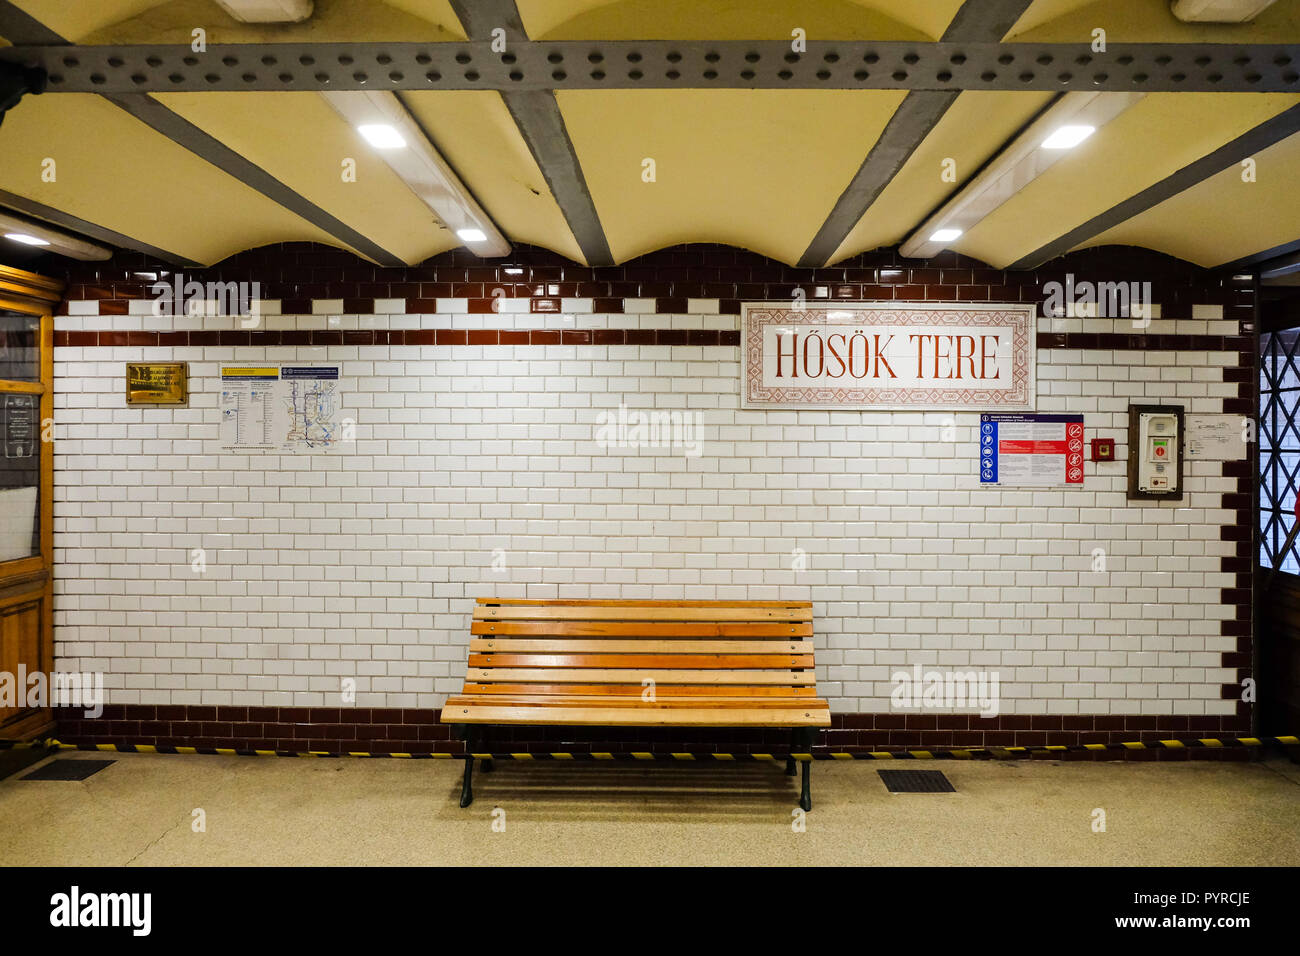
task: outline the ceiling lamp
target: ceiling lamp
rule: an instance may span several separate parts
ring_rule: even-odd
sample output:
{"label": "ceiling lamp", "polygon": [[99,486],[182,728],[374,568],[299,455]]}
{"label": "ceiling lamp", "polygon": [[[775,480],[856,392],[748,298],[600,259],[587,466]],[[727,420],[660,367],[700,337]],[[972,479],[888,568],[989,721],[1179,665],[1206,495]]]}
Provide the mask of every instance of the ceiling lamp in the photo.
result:
{"label": "ceiling lamp", "polygon": [[313,0],[215,0],[233,18],[244,23],[292,23],[301,22],[309,18],[313,12]]}
{"label": "ceiling lamp", "polygon": [[42,223],[0,211],[0,234],[8,241],[41,248],[72,258],[89,261],[101,261],[111,258],[112,250],[76,236],[55,229]]}
{"label": "ceiling lamp", "polygon": [[378,154],[393,171],[471,251],[482,257],[500,257],[510,254],[510,244],[394,94],[386,91],[322,92],[326,101],[377,150]]}
{"label": "ceiling lamp", "polygon": [[1044,112],[1007,146],[977,175],[916,229],[900,246],[900,254],[907,257],[929,258],[943,250],[946,244],[968,232],[1105,124],[1144,98],[1142,93],[1079,93],[1067,93]]}
{"label": "ceiling lamp", "polygon": [[1172,0],[1171,9],[1175,17],[1185,22],[1206,23],[1240,23],[1252,20],[1264,10],[1273,4],[1276,0]]}

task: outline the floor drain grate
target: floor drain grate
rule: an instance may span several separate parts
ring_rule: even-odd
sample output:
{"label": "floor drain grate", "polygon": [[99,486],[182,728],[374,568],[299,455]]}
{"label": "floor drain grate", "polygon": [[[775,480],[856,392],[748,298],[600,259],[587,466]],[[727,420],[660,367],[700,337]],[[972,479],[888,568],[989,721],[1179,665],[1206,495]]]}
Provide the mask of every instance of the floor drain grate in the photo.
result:
{"label": "floor drain grate", "polygon": [[57,759],[20,778],[24,780],[65,781],[77,781],[84,780],[115,762],[111,760],[69,759]]}
{"label": "floor drain grate", "polygon": [[880,776],[890,792],[899,793],[932,793],[957,792],[942,771],[933,770],[877,770]]}

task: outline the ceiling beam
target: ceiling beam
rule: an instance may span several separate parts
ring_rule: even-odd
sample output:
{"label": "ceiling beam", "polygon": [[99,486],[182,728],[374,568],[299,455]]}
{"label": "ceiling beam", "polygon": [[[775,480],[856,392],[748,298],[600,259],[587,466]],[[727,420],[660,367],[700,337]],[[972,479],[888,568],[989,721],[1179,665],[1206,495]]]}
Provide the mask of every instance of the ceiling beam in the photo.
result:
{"label": "ceiling beam", "polygon": [[[502,98],[532,155],[579,247],[587,266],[612,265],[614,260],[601,222],[575,150],[553,91],[549,89],[511,89],[502,90]],[[479,47],[491,42],[493,29],[505,30],[506,49],[502,53],[488,52],[488,56],[503,62],[517,57],[517,51],[529,44],[514,0],[451,0],[451,4],[471,41],[481,41]]]}
{"label": "ceiling beam", "polygon": [[[115,247],[140,252],[158,260],[183,268],[199,267],[200,263],[179,254],[158,247],[20,195],[0,189],[0,207],[64,228],[81,236]],[[67,44],[66,40],[8,0],[0,0],[0,35],[12,43],[55,46]]]}
{"label": "ceiling beam", "polygon": [[1273,117],[1211,152],[1022,257],[1007,268],[1030,269],[1061,255],[1111,228],[1216,175],[1267,148],[1300,131],[1300,104]]}
{"label": "ceiling beam", "polygon": [[0,36],[16,46],[33,45],[31,46],[62,45],[69,42],[9,0],[0,0]]}
{"label": "ceiling beam", "polygon": [[133,250],[180,267],[195,268],[201,264],[182,255],[163,249],[44,204],[4,190],[0,190],[0,206],[61,227],[93,240],[119,248]]}
{"label": "ceiling beam", "polygon": [[301,195],[238,153],[148,95],[142,94],[106,95],[105,98],[175,143],[326,232],[345,245],[384,266],[404,266],[405,262]]}
{"label": "ceiling beam", "polygon": [[[1300,43],[1117,43],[1106,53],[1094,52],[1088,43],[1003,43],[984,39],[936,42],[811,40],[807,53],[792,53],[789,41],[534,41],[516,38],[503,53],[492,51],[490,39],[447,42],[307,42],[209,45],[205,53],[195,53],[188,44],[59,46],[28,45],[0,48],[0,60],[45,68],[50,77],[50,91],[103,93],[300,90],[447,90],[488,89],[506,91],[593,89],[832,89],[954,90],[1300,92]],[[465,14],[470,24],[510,25],[485,11]],[[974,16],[961,21],[972,29],[990,29]],[[458,6],[480,5],[472,0],[457,0]]]}
{"label": "ceiling beam", "polygon": [[913,91],[906,95],[797,263],[802,267],[818,267],[826,265],[870,207],[903,167],[912,154],[959,96],[959,92]]}
{"label": "ceiling beam", "polygon": [[1271,260],[1284,258],[1300,252],[1300,238],[1286,243],[1269,248],[1222,265],[1216,268],[1226,271],[1255,271],[1254,267],[1259,266],[1264,269],[1269,265]]}
{"label": "ceiling beam", "polygon": [[[910,90],[904,98],[798,262],[801,267],[819,267],[829,261],[867,211],[958,97],[961,90]],[[979,41],[996,43],[1015,24],[1029,4],[1029,0],[965,0],[942,37],[943,41]]]}
{"label": "ceiling beam", "polygon": [[[355,250],[386,266],[403,266],[404,261],[349,227],[143,92],[104,97],[160,133],[327,232]],[[193,267],[199,263],[49,207],[0,190],[0,201],[12,208],[78,232],[85,236],[120,247],[145,252],[175,264]],[[39,22],[7,0],[0,0],[0,34],[10,41],[59,47],[65,60],[72,46],[62,37]]]}

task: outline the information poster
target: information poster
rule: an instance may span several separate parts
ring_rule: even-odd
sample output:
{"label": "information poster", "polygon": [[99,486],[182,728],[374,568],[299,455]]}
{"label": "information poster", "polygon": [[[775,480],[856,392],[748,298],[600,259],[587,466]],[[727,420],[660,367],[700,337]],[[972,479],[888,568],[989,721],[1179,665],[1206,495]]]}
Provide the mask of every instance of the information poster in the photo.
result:
{"label": "information poster", "polygon": [[1184,420],[1185,434],[1185,454],[1187,459],[1217,460],[1224,461],[1243,459],[1247,457],[1247,450],[1245,430],[1249,420],[1240,415],[1187,415]]}
{"label": "information poster", "polygon": [[1083,415],[1005,415],[983,414],[980,423],[980,484],[985,485],[1016,486],[1082,486],[1084,476],[1083,453],[1084,419]]}
{"label": "information poster", "polygon": [[318,452],[336,448],[344,439],[345,420],[340,414],[340,366],[254,365],[250,366],[221,366],[220,422],[222,448],[238,451],[271,451],[281,453]]}
{"label": "information poster", "polygon": [[11,394],[4,396],[4,458],[30,458],[35,456],[38,444],[37,435],[37,411],[38,397],[30,394]]}

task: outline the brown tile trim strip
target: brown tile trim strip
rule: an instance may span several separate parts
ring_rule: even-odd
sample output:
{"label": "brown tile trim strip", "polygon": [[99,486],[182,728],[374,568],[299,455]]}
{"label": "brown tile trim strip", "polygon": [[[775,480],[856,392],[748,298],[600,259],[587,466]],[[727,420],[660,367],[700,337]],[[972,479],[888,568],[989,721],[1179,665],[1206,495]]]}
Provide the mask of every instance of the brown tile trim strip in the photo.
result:
{"label": "brown tile trim strip", "polygon": [[[55,347],[150,347],[255,346],[259,347],[340,345],[439,346],[466,345],[652,345],[739,346],[739,330],[681,329],[456,329],[298,330],[56,331]],[[1252,340],[1246,336],[1088,333],[1037,333],[1038,349],[1137,351],[1206,351],[1243,353],[1247,369]],[[1224,411],[1248,413],[1251,409],[1235,407],[1243,400],[1227,398]]]}
{"label": "brown tile trim strip", "polygon": [[[404,709],[253,707],[127,704],[106,706],[102,717],[91,721],[76,710],[60,710],[56,735],[61,742],[76,744],[135,744],[299,751],[349,752],[465,753],[447,725],[439,723],[439,710]],[[877,749],[934,749],[964,747],[1074,745],[1197,736],[1230,736],[1249,734],[1249,717],[1035,716],[1005,715],[987,720],[974,715],[880,714],[833,714],[831,727],[823,732],[818,751],[849,752]],[[692,749],[745,753],[775,752],[789,741],[784,732],[739,728],[696,729],[531,727],[494,727],[491,745],[508,750],[629,751],[667,752]],[[1125,751],[1050,755],[1050,759],[1246,759],[1245,747],[1224,749]]]}

